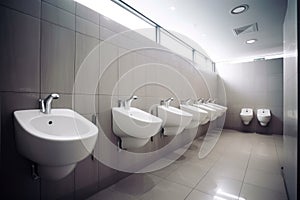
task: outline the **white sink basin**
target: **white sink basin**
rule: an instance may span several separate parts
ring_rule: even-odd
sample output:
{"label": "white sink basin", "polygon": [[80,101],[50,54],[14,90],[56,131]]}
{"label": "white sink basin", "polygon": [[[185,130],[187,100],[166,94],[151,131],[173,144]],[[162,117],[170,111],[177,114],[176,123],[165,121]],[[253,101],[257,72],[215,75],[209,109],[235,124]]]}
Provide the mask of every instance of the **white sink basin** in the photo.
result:
{"label": "white sink basin", "polygon": [[162,121],[161,119],[155,116],[136,108],[132,107],[126,109],[123,107],[112,107],[113,123],[113,130],[114,134],[120,137],[122,144],[122,148],[128,149],[133,148],[138,148],[144,146],[149,140],[153,136],[158,133],[161,127]]}
{"label": "white sink basin", "polygon": [[165,105],[161,105],[157,107],[158,115],[158,117],[162,119],[163,120],[163,124],[162,125],[164,129],[164,134],[167,135],[177,135],[181,133],[185,127],[187,127],[190,123],[192,119],[193,115],[187,112],[171,106],[166,107]]}
{"label": "white sink basin", "polygon": [[226,112],[228,108],[226,106],[222,106],[214,103],[208,103],[209,105],[213,105],[214,106],[222,109],[223,111],[224,114]]}
{"label": "white sink basin", "polygon": [[199,103],[201,104],[193,104],[193,106],[197,107],[204,110],[208,112],[208,114],[210,121],[214,121],[218,116],[219,112],[218,114],[217,110],[212,108],[208,106],[204,106],[206,105]]}
{"label": "white sink basin", "polygon": [[207,103],[204,104],[204,105],[211,108],[216,110],[217,112],[218,117],[222,116],[224,113],[224,109],[221,108]]}
{"label": "white sink basin", "polygon": [[60,179],[68,175],[75,167],[76,163],[87,157],[93,150],[95,146],[98,134],[98,128],[91,122],[74,111],[69,109],[52,109],[50,114],[45,114],[36,109],[32,110],[22,110],[14,112],[16,141],[18,151],[24,156],[30,160],[36,162],[39,166],[38,170],[42,178],[54,180]]}
{"label": "white sink basin", "polygon": [[191,123],[185,128],[188,129],[197,127],[201,124],[207,123],[209,121],[208,112],[204,110],[194,106],[182,104],[180,104],[180,109],[187,112],[192,114],[193,116]]}

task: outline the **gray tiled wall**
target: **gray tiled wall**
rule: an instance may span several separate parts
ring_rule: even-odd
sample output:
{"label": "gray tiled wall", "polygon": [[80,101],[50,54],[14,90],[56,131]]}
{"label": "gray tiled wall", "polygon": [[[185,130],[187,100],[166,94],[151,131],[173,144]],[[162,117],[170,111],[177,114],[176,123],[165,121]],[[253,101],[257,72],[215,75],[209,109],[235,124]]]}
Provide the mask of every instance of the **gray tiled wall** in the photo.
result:
{"label": "gray tiled wall", "polygon": [[[31,177],[31,162],[23,157],[17,152],[14,140],[13,111],[23,109],[38,109],[38,98],[43,98],[51,92],[56,92],[60,94],[60,98],[52,103],[54,108],[69,108],[74,109],[91,121],[92,115],[96,115],[98,119],[98,125],[101,129],[113,143],[117,145],[117,139],[111,131],[111,107],[116,106],[119,99],[126,98],[134,92],[140,98],[132,105],[147,111],[155,104],[159,103],[161,99],[173,96],[177,99],[171,104],[177,107],[180,100],[190,98],[208,97],[216,95],[216,74],[206,72],[202,74],[198,71],[187,61],[152,42],[132,32],[128,32],[126,28],[71,0],[0,0],[0,30],[6,30],[0,32],[0,88],[1,134],[0,138],[1,146],[1,199],[7,196],[11,199],[83,199],[125,177],[129,174],[113,169],[100,162],[96,159],[92,160],[90,156],[78,163],[74,171],[62,180],[56,181],[38,180],[34,181]],[[177,137],[162,137],[158,134],[144,147],[135,152],[147,152],[157,150],[174,140],[174,149],[186,143],[190,137],[187,133]],[[97,158],[106,148],[99,136],[94,153]],[[133,159],[132,166],[138,167],[155,157],[142,160]],[[150,84],[144,85],[147,81],[158,82],[165,85]],[[113,38],[110,37],[123,31],[128,33]],[[206,126],[201,127],[200,136],[205,133]],[[83,76],[79,76],[82,69],[88,69]],[[144,47],[146,43],[149,48],[136,50],[134,48]],[[119,155],[110,154],[111,159],[116,159]],[[136,70],[131,71],[136,66]]]}
{"label": "gray tiled wall", "polygon": [[[272,60],[258,61],[245,63],[227,64],[217,64],[217,69],[220,77],[223,79],[227,101],[228,110],[224,127],[247,132],[253,132],[269,134],[283,134],[283,109],[282,111],[283,103],[283,59],[274,59]],[[259,108],[266,108],[271,110],[272,117],[267,127],[261,127],[256,117],[257,111]],[[252,108],[254,112],[254,116],[249,126],[243,125],[240,116],[241,108]]]}

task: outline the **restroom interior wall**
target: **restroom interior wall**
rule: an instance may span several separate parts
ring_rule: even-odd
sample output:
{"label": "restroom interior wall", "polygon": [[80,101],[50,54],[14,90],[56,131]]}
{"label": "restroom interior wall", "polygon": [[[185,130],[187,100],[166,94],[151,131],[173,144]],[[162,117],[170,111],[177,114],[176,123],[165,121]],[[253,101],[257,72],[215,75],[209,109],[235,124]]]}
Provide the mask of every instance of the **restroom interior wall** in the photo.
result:
{"label": "restroom interior wall", "polygon": [[[236,63],[232,64],[226,63],[217,63],[216,65],[218,73],[224,84],[228,109],[224,128],[236,129],[236,130],[248,132],[254,132],[268,134],[282,134],[283,132],[283,59],[275,59],[271,60],[265,60],[243,63]],[[257,111],[259,108],[266,108],[271,110],[272,117],[267,127],[261,127],[256,117]],[[240,112],[242,108],[252,108],[254,112],[254,115],[250,125],[246,126],[242,123],[240,116]],[[223,87],[218,87],[221,92]]]}
{"label": "restroom interior wall", "polygon": [[[129,174],[112,168],[97,160],[92,160],[90,155],[78,164],[73,172],[65,178],[59,181],[33,180],[31,176],[31,162],[18,153],[14,139],[13,111],[23,109],[39,109],[38,99],[43,98],[50,93],[56,92],[60,94],[60,98],[53,101],[53,108],[71,108],[90,120],[94,114],[98,120],[97,124],[102,134],[99,136],[94,153],[95,157],[100,156],[102,152],[107,152],[106,156],[112,159],[117,159],[117,155],[112,152],[108,152],[104,142],[104,135],[113,143],[116,151],[117,139],[111,131],[111,107],[118,106],[118,100],[127,98],[134,93],[140,98],[131,105],[150,112],[153,105],[159,104],[160,100],[174,96],[175,100],[170,105],[178,106],[180,100],[191,98],[207,98],[216,93],[216,74],[207,72],[204,75],[193,67],[189,61],[168,51],[164,48],[93,11],[71,0],[58,1],[54,0],[30,0],[26,1],[18,0],[0,0],[0,30],[6,30],[0,32],[0,67],[1,153],[1,195],[8,195],[12,199],[83,199],[125,177]],[[158,134],[144,147],[135,151],[142,153],[156,150],[172,142],[172,150],[189,142],[193,137],[187,133],[177,137],[162,137]],[[126,163],[139,167],[152,159],[158,158],[160,154],[143,160],[134,159]],[[158,81],[162,84],[145,84],[149,81]],[[208,91],[206,83],[210,83]]]}
{"label": "restroom interior wall", "polygon": [[299,114],[298,105],[298,76],[299,78],[298,55],[297,53],[298,49],[298,42],[297,21],[300,19],[297,19],[297,8],[298,8],[296,0],[288,0],[288,6],[287,11],[284,23],[284,51],[285,55],[284,62],[284,79],[283,77],[284,85],[284,103],[283,107],[284,111],[283,150],[283,159],[284,157],[283,165],[284,169],[283,170],[286,184],[287,188],[287,192],[290,200],[295,200],[300,198],[297,198],[297,186],[299,182],[297,184],[297,177],[299,177],[297,170],[298,170],[298,112]]}

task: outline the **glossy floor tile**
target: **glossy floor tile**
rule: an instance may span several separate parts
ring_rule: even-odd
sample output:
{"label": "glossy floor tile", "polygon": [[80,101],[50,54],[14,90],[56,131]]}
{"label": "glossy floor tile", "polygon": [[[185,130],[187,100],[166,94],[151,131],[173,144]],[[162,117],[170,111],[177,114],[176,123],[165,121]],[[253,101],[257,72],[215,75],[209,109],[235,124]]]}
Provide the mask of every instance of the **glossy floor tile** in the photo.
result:
{"label": "glossy floor tile", "polygon": [[[197,138],[186,150],[179,149],[161,159],[160,163],[165,163],[175,158],[177,159],[168,166],[148,173],[134,174],[122,180],[108,188],[101,191],[89,198],[89,200],[94,200],[98,199],[105,200],[170,200],[277,200],[285,200],[287,199],[280,169],[280,155],[282,140],[282,136],[274,135],[264,135],[253,133],[244,133],[232,130],[223,130],[221,136],[211,152],[203,159],[198,158],[199,150],[206,138]],[[184,152],[184,154],[180,156],[180,152]]]}

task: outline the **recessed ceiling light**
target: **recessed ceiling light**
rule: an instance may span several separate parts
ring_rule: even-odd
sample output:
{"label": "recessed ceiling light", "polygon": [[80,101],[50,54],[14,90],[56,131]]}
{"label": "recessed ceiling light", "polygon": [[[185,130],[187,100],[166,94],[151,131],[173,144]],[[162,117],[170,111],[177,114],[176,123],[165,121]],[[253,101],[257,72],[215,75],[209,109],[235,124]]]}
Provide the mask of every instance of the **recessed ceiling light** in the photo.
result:
{"label": "recessed ceiling light", "polygon": [[249,39],[251,40],[247,40],[246,43],[247,44],[252,44],[256,42],[258,40],[256,39]]}
{"label": "recessed ceiling light", "polygon": [[169,9],[173,11],[177,8],[173,6],[170,6]]}
{"label": "recessed ceiling light", "polygon": [[241,5],[240,5],[236,7],[231,10],[231,14],[240,14],[248,10],[249,6],[247,4],[243,4]]}

